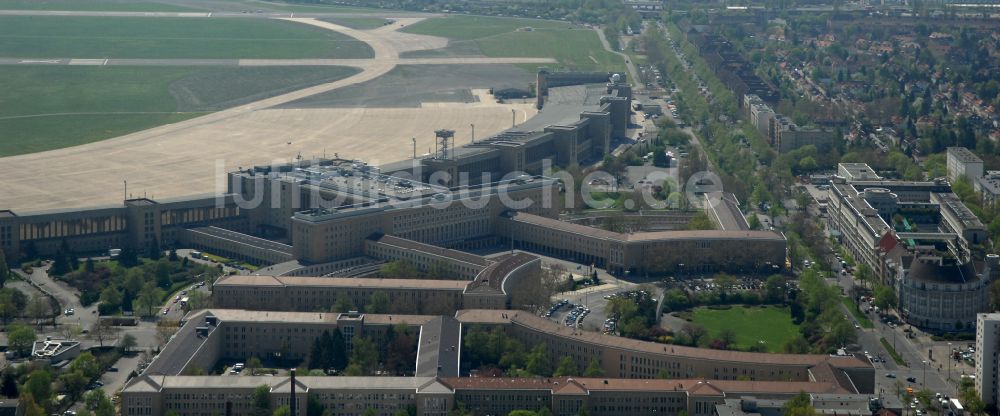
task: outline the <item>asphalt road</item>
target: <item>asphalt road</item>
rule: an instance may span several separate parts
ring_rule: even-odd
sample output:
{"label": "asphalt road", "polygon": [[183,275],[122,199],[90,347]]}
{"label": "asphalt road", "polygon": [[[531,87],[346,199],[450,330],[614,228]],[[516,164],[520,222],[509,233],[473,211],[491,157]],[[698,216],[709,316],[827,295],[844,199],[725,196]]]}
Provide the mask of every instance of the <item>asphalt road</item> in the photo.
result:
{"label": "asphalt road", "polygon": [[[877,315],[871,313],[867,315],[874,322],[874,329],[861,328],[858,332],[858,345],[861,352],[867,351],[874,356],[884,358],[885,362],[874,363],[876,370],[876,393],[893,396],[900,396],[908,386],[916,390],[927,389],[933,392],[953,397],[957,396],[957,387],[963,370],[966,374],[973,372],[972,367],[952,361],[949,381],[949,360],[947,356],[949,349],[946,342],[933,342],[928,335],[915,330],[917,335],[915,339],[908,338],[903,326],[890,327],[882,322]],[[828,283],[840,286],[845,293],[850,293],[855,281],[851,275],[842,276],[838,273],[835,278],[827,279]],[[901,356],[906,365],[897,365],[881,342],[883,337]],[[928,360],[928,349],[934,350],[933,357],[936,361]],[[854,319],[845,306],[844,313],[855,323]],[[835,262],[831,255],[826,261]],[[909,377],[913,377],[915,382],[906,381]],[[835,265],[833,270],[839,270],[839,265]],[[965,343],[955,343],[956,347]]]}
{"label": "asphalt road", "polygon": [[606,50],[622,57],[625,62],[628,71],[629,81],[638,86],[640,78],[634,64],[627,55],[618,51],[613,49],[608,42],[604,33],[600,28],[594,28],[603,46]]}
{"label": "asphalt road", "polygon": [[[79,292],[75,289],[62,282],[53,279],[48,275],[49,263],[41,267],[33,268],[32,275],[25,275],[21,270],[15,270],[15,272],[43,291],[55,297],[61,306],[60,314],[56,321],[58,325],[69,324],[75,324],[80,325],[81,329],[89,329],[98,321],[97,307],[96,303],[84,308],[79,300]],[[63,312],[68,309],[74,309],[75,313],[71,316],[67,316]]]}

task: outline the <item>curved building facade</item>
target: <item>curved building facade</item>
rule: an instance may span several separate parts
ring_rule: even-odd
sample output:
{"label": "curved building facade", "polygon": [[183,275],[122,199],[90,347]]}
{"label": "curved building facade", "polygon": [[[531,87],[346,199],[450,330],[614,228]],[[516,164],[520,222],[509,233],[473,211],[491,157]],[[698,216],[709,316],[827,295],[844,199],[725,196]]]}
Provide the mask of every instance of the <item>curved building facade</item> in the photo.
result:
{"label": "curved building facade", "polygon": [[931,256],[914,258],[897,283],[897,290],[900,308],[904,318],[910,324],[927,329],[943,331],[971,331],[975,326],[976,313],[990,310],[990,283],[988,266],[983,266],[983,270],[977,270],[973,263],[960,264],[951,259]]}

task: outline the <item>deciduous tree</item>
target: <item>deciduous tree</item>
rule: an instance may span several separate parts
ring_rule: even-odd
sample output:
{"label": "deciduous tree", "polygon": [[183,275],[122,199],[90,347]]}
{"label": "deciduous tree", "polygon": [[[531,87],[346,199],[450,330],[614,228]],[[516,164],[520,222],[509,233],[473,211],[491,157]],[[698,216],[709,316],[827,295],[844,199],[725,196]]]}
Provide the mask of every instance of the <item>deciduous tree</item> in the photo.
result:
{"label": "deciduous tree", "polygon": [[151,282],[149,282],[143,286],[136,300],[138,306],[141,312],[145,316],[152,316],[155,314],[155,310],[158,308],[163,297],[163,291]]}
{"label": "deciduous tree", "polygon": [[123,355],[124,354],[128,354],[137,346],[137,342],[136,337],[129,333],[126,333],[122,338],[119,343],[119,347]]}
{"label": "deciduous tree", "polygon": [[103,347],[105,342],[110,342],[116,338],[118,331],[104,320],[100,320],[92,325],[90,332],[91,337],[99,342],[100,346]]}
{"label": "deciduous tree", "polygon": [[589,363],[583,374],[586,377],[602,377],[604,374],[599,362],[598,362],[597,358],[592,358]]}
{"label": "deciduous tree", "polygon": [[579,370],[572,358],[568,356],[563,356],[560,360],[555,371],[553,373],[554,377],[570,376],[574,376],[579,375]]}
{"label": "deciduous tree", "polygon": [[8,341],[10,348],[18,353],[22,357],[29,355],[31,352],[32,347],[37,338],[35,331],[27,325],[13,324],[7,327],[8,335]]}
{"label": "deciduous tree", "polygon": [[46,370],[41,369],[30,372],[23,389],[28,393],[32,395],[39,404],[47,403],[51,397],[52,391],[52,376],[50,372]]}
{"label": "deciduous tree", "polygon": [[270,392],[271,388],[267,385],[257,386],[251,395],[250,402],[255,416],[267,416],[271,413],[270,410],[271,403],[270,396]]}

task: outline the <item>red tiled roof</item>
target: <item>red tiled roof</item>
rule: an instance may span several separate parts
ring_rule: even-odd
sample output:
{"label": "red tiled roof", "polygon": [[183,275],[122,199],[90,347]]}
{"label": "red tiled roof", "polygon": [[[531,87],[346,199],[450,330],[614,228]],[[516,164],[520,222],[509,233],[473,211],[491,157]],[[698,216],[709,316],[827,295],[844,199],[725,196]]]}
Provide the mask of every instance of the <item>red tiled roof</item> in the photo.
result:
{"label": "red tiled roof", "polygon": [[461,378],[445,378],[439,379],[443,384],[453,389],[480,390],[548,390],[556,394],[585,394],[594,391],[685,391],[693,395],[710,395],[717,396],[736,393],[796,393],[800,392],[815,393],[847,393],[847,391],[830,382],[780,381],[703,380],[695,379],[627,379],[574,377],[532,378],[512,378],[465,377]]}

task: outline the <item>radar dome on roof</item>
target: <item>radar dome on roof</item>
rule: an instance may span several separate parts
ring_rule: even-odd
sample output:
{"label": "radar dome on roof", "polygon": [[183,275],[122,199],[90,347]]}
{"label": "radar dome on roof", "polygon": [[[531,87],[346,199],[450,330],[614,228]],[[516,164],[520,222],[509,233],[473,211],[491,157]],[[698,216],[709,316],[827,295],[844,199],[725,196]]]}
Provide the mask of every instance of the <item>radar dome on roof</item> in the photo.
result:
{"label": "radar dome on roof", "polygon": [[621,75],[617,73],[616,73],[611,76],[611,80],[613,83],[617,83],[621,81]]}

